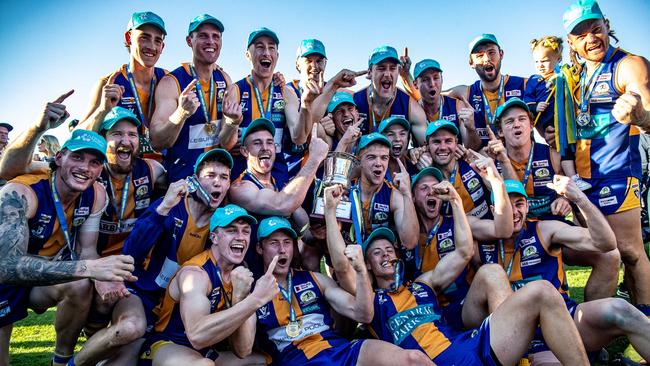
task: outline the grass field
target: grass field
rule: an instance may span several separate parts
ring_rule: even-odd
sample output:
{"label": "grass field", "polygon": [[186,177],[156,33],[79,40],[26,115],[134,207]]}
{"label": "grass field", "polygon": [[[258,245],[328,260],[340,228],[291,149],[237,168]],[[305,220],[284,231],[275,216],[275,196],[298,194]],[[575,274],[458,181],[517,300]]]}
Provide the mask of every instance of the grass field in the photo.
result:
{"label": "grass field", "polygon": [[[10,347],[10,351],[13,366],[25,366],[48,365],[53,349],[55,336],[53,324],[54,318],[54,310],[52,309],[43,314],[38,316],[31,312],[29,316],[22,321],[15,324]],[[567,270],[567,274],[570,286],[571,297],[580,303],[583,299],[583,290],[589,274],[589,270],[577,267],[572,267]],[[641,358],[628,344],[626,340],[620,339],[612,343],[608,349],[610,353],[619,352],[624,352],[625,356],[637,361]],[[77,346],[77,350],[81,348],[85,340],[82,336]]]}

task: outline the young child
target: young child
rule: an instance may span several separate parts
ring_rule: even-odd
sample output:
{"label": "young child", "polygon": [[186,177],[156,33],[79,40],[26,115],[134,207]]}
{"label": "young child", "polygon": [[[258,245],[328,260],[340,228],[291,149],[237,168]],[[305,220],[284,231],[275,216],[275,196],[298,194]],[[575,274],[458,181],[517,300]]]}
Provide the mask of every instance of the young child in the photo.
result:
{"label": "young child", "polygon": [[[547,36],[540,39],[534,39],[530,42],[536,70],[539,74],[531,76],[527,82],[524,99],[533,113],[535,127],[551,146],[555,148],[554,127],[554,112],[555,78],[557,74],[562,56],[562,38],[554,36]],[[576,173],[574,158],[571,151],[565,151],[562,158],[561,165],[564,174],[571,177],[582,191],[592,188],[590,184],[580,178]]]}

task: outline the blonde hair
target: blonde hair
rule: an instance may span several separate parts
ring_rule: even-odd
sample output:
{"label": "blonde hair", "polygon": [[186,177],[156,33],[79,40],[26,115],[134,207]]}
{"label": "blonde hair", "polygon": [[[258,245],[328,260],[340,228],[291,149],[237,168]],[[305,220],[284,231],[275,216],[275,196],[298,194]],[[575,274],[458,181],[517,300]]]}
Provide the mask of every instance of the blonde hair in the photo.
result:
{"label": "blonde hair", "polygon": [[60,144],[58,140],[55,136],[51,135],[43,135],[41,139],[44,143],[47,157],[53,157],[55,156],[57,152],[61,150]]}
{"label": "blonde hair", "polygon": [[534,39],[530,41],[531,50],[535,51],[534,50],[539,47],[543,47],[552,50],[557,55],[559,60],[563,59],[562,58],[563,44],[563,40],[561,37],[553,36],[546,36],[539,39]]}

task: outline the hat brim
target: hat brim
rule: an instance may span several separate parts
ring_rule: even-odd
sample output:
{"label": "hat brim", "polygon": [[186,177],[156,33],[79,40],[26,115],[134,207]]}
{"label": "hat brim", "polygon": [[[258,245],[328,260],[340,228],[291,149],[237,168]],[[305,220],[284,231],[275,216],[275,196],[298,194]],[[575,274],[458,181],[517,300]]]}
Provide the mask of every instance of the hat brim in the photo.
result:
{"label": "hat brim", "polygon": [[7,132],[11,132],[13,130],[13,126],[7,123],[0,123],[0,127],[4,127],[9,131]]}
{"label": "hat brim", "polygon": [[568,33],[572,33],[579,24],[585,21],[589,20],[600,19],[604,19],[603,15],[595,13],[591,13],[591,14],[584,15],[578,18],[572,22],[570,24],[566,29]]}
{"label": "hat brim", "polygon": [[433,66],[429,66],[421,70],[416,74],[414,74],[414,79],[416,79],[426,71],[428,70],[432,70],[440,72],[444,72],[443,71],[441,68]]}
{"label": "hat brim", "polygon": [[189,29],[188,31],[188,35],[193,32],[197,30],[201,25],[207,24],[211,24],[215,26],[222,33],[223,33],[225,29],[223,25],[219,20],[215,19],[207,19],[203,21],[202,21],[195,26]]}
{"label": "hat brim", "polygon": [[115,125],[121,121],[126,121],[130,122],[137,127],[141,127],[141,123],[138,119],[131,116],[126,116],[124,117],[111,119],[111,120],[106,122],[102,124],[101,129],[103,131],[107,131],[114,127]]}
{"label": "hat brim", "polygon": [[74,142],[70,142],[63,147],[66,149],[74,152],[88,150],[93,152],[96,153],[103,158],[102,162],[107,160],[105,152],[100,149],[95,147],[91,147],[85,144],[81,143]]}
{"label": "hat brim", "polygon": [[300,55],[299,58],[301,57],[305,57],[316,54],[321,56],[327,59],[327,56],[322,52],[315,50],[309,50]]}
{"label": "hat brim", "polygon": [[242,144],[244,143],[246,138],[251,134],[260,130],[265,130],[271,133],[272,136],[275,136],[275,127],[272,122],[267,119],[262,118],[258,118],[251,123],[244,131],[242,134],[240,142]]}
{"label": "hat brim", "polygon": [[362,244],[362,249],[365,257],[366,252],[373,242],[381,239],[385,239],[394,244],[396,241],[395,235],[392,230],[385,227],[381,227],[374,230],[369,236]]}
{"label": "hat brim", "polygon": [[218,160],[226,165],[229,169],[233,169],[234,163],[232,156],[225,150],[219,148],[215,148],[203,154],[197,160],[194,167],[194,173],[197,174],[197,171],[200,164],[207,159],[215,156],[220,158]]}
{"label": "hat brim", "polygon": [[265,36],[270,38],[277,44],[275,45],[279,45],[279,39],[277,35],[273,32],[269,30],[262,30],[254,35],[249,41],[247,47],[248,47],[252,44],[259,38],[263,36]]}

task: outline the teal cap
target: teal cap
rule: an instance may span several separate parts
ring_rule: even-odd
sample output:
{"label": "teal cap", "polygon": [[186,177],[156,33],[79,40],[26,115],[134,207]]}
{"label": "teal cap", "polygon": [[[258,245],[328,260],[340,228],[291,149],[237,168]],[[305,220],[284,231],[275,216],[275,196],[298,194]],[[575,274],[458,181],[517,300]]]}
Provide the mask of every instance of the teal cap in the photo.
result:
{"label": "teal cap", "polygon": [[449,130],[458,137],[459,131],[456,125],[452,122],[442,119],[440,119],[433,122],[429,123],[426,130],[425,139],[428,139],[432,135],[436,133],[439,129],[443,128]]}
{"label": "teal cap", "polygon": [[297,234],[287,219],[282,217],[274,216],[266,218],[260,222],[257,234],[258,240],[271,236],[275,231],[282,230],[286,231],[290,235],[292,239],[297,239]]}
{"label": "teal cap", "polygon": [[[506,189],[507,194],[514,193],[515,193],[523,196],[528,199],[528,196],[525,189],[523,185],[520,181],[516,180],[504,180],[504,184]],[[491,202],[494,202],[494,194],[492,191],[491,196]]]}
{"label": "teal cap", "polygon": [[354,105],[356,108],[356,104],[354,101],[352,94],[351,94],[347,92],[336,92],[331,99],[328,105],[327,110],[328,113],[332,113],[338,106],[342,104],[347,103]]}
{"label": "teal cap", "polygon": [[306,39],[301,41],[300,45],[297,51],[297,58],[304,57],[314,54],[318,54],[326,58],[327,58],[324,45],[320,40],[314,39]]}
{"label": "teal cap", "polygon": [[444,179],[443,173],[437,168],[435,167],[426,167],[415,175],[412,178],[411,188],[413,189],[418,182],[423,178],[426,176],[432,176],[436,178],[441,183]]}
{"label": "teal cap", "polygon": [[377,240],[381,239],[385,239],[394,244],[396,240],[395,234],[389,228],[383,227],[379,227],[372,231],[368,237],[362,244],[362,249],[365,257],[366,251],[371,243]]}
{"label": "teal cap", "polygon": [[141,122],[134,113],[127,109],[119,106],[115,106],[107,114],[104,119],[100,127],[100,131],[106,131],[111,129],[114,125],[120,121],[125,120],[129,121],[137,127],[140,127]]}
{"label": "teal cap", "polygon": [[249,215],[247,211],[241,207],[233,204],[229,204],[225,206],[217,208],[211,217],[210,222],[210,231],[214,231],[218,227],[226,227],[236,220],[242,218],[252,225],[257,224],[257,220],[253,216]]}
{"label": "teal cap", "polygon": [[473,39],[469,44],[469,48],[470,54],[474,52],[477,47],[482,44],[488,43],[492,43],[498,45],[496,46],[500,46],[494,34],[481,34]]}
{"label": "teal cap", "polygon": [[410,124],[405,118],[397,116],[391,116],[381,122],[378,128],[378,132],[382,134],[384,133],[386,129],[395,124],[398,124],[405,128],[408,131],[410,131]]}
{"label": "teal cap", "polygon": [[384,45],[374,49],[369,59],[368,63],[368,67],[374,64],[378,64],[383,61],[387,59],[392,59],[399,64],[400,60],[398,54],[395,48],[390,46]]}
{"label": "teal cap", "polygon": [[500,125],[500,119],[504,112],[509,109],[513,107],[519,107],[529,112],[531,112],[527,104],[522,100],[516,97],[514,97],[509,99],[501,105],[497,107],[495,114],[495,121]]}
{"label": "teal cap", "polygon": [[361,137],[358,147],[358,152],[360,152],[364,149],[373,144],[378,143],[382,144],[386,146],[390,149],[392,145],[388,138],[381,134],[377,132],[372,133],[368,134]]}
{"label": "teal cap", "polygon": [[188,31],[188,35],[195,31],[200,26],[205,23],[211,24],[217,27],[217,28],[222,34],[224,31],[224,27],[221,21],[208,14],[202,14],[197,16],[192,19],[189,25]]}
{"label": "teal cap", "polygon": [[563,24],[566,31],[570,33],[574,30],[577,25],[586,20],[597,19],[604,19],[604,16],[598,4],[595,0],[578,0],[566,9],[563,15]]}
{"label": "teal cap", "polygon": [[146,11],[144,12],[134,12],[131,17],[127,25],[127,32],[131,30],[136,29],[144,25],[150,24],[160,29],[164,35],[168,35],[165,28],[164,22],[161,17],[152,12]]}
{"label": "teal cap", "polygon": [[270,132],[272,136],[275,136],[275,127],[271,121],[265,118],[258,118],[251,122],[250,124],[242,133],[240,142],[242,145],[248,135],[259,130],[266,130]]}
{"label": "teal cap", "polygon": [[443,71],[440,66],[439,62],[435,60],[431,59],[424,59],[416,64],[414,67],[414,79],[417,79],[420,74],[426,70],[431,69],[441,72]]}
{"label": "teal cap", "polygon": [[198,168],[201,164],[205,160],[211,157],[215,157],[217,161],[218,161],[229,167],[231,170],[233,166],[233,159],[230,153],[223,149],[219,148],[215,148],[208,151],[202,153],[197,159],[194,166],[194,173],[198,175]]}
{"label": "teal cap", "polygon": [[252,31],[249,36],[248,39],[247,47],[248,47],[258,38],[264,36],[266,36],[272,39],[276,44],[277,45],[279,45],[279,39],[276,33],[273,31],[265,27],[261,27]]}
{"label": "teal cap", "polygon": [[63,144],[62,149],[67,149],[71,151],[88,150],[93,150],[99,153],[105,162],[106,158],[107,141],[100,135],[93,131],[79,129],[75,129],[72,133],[71,137]]}

